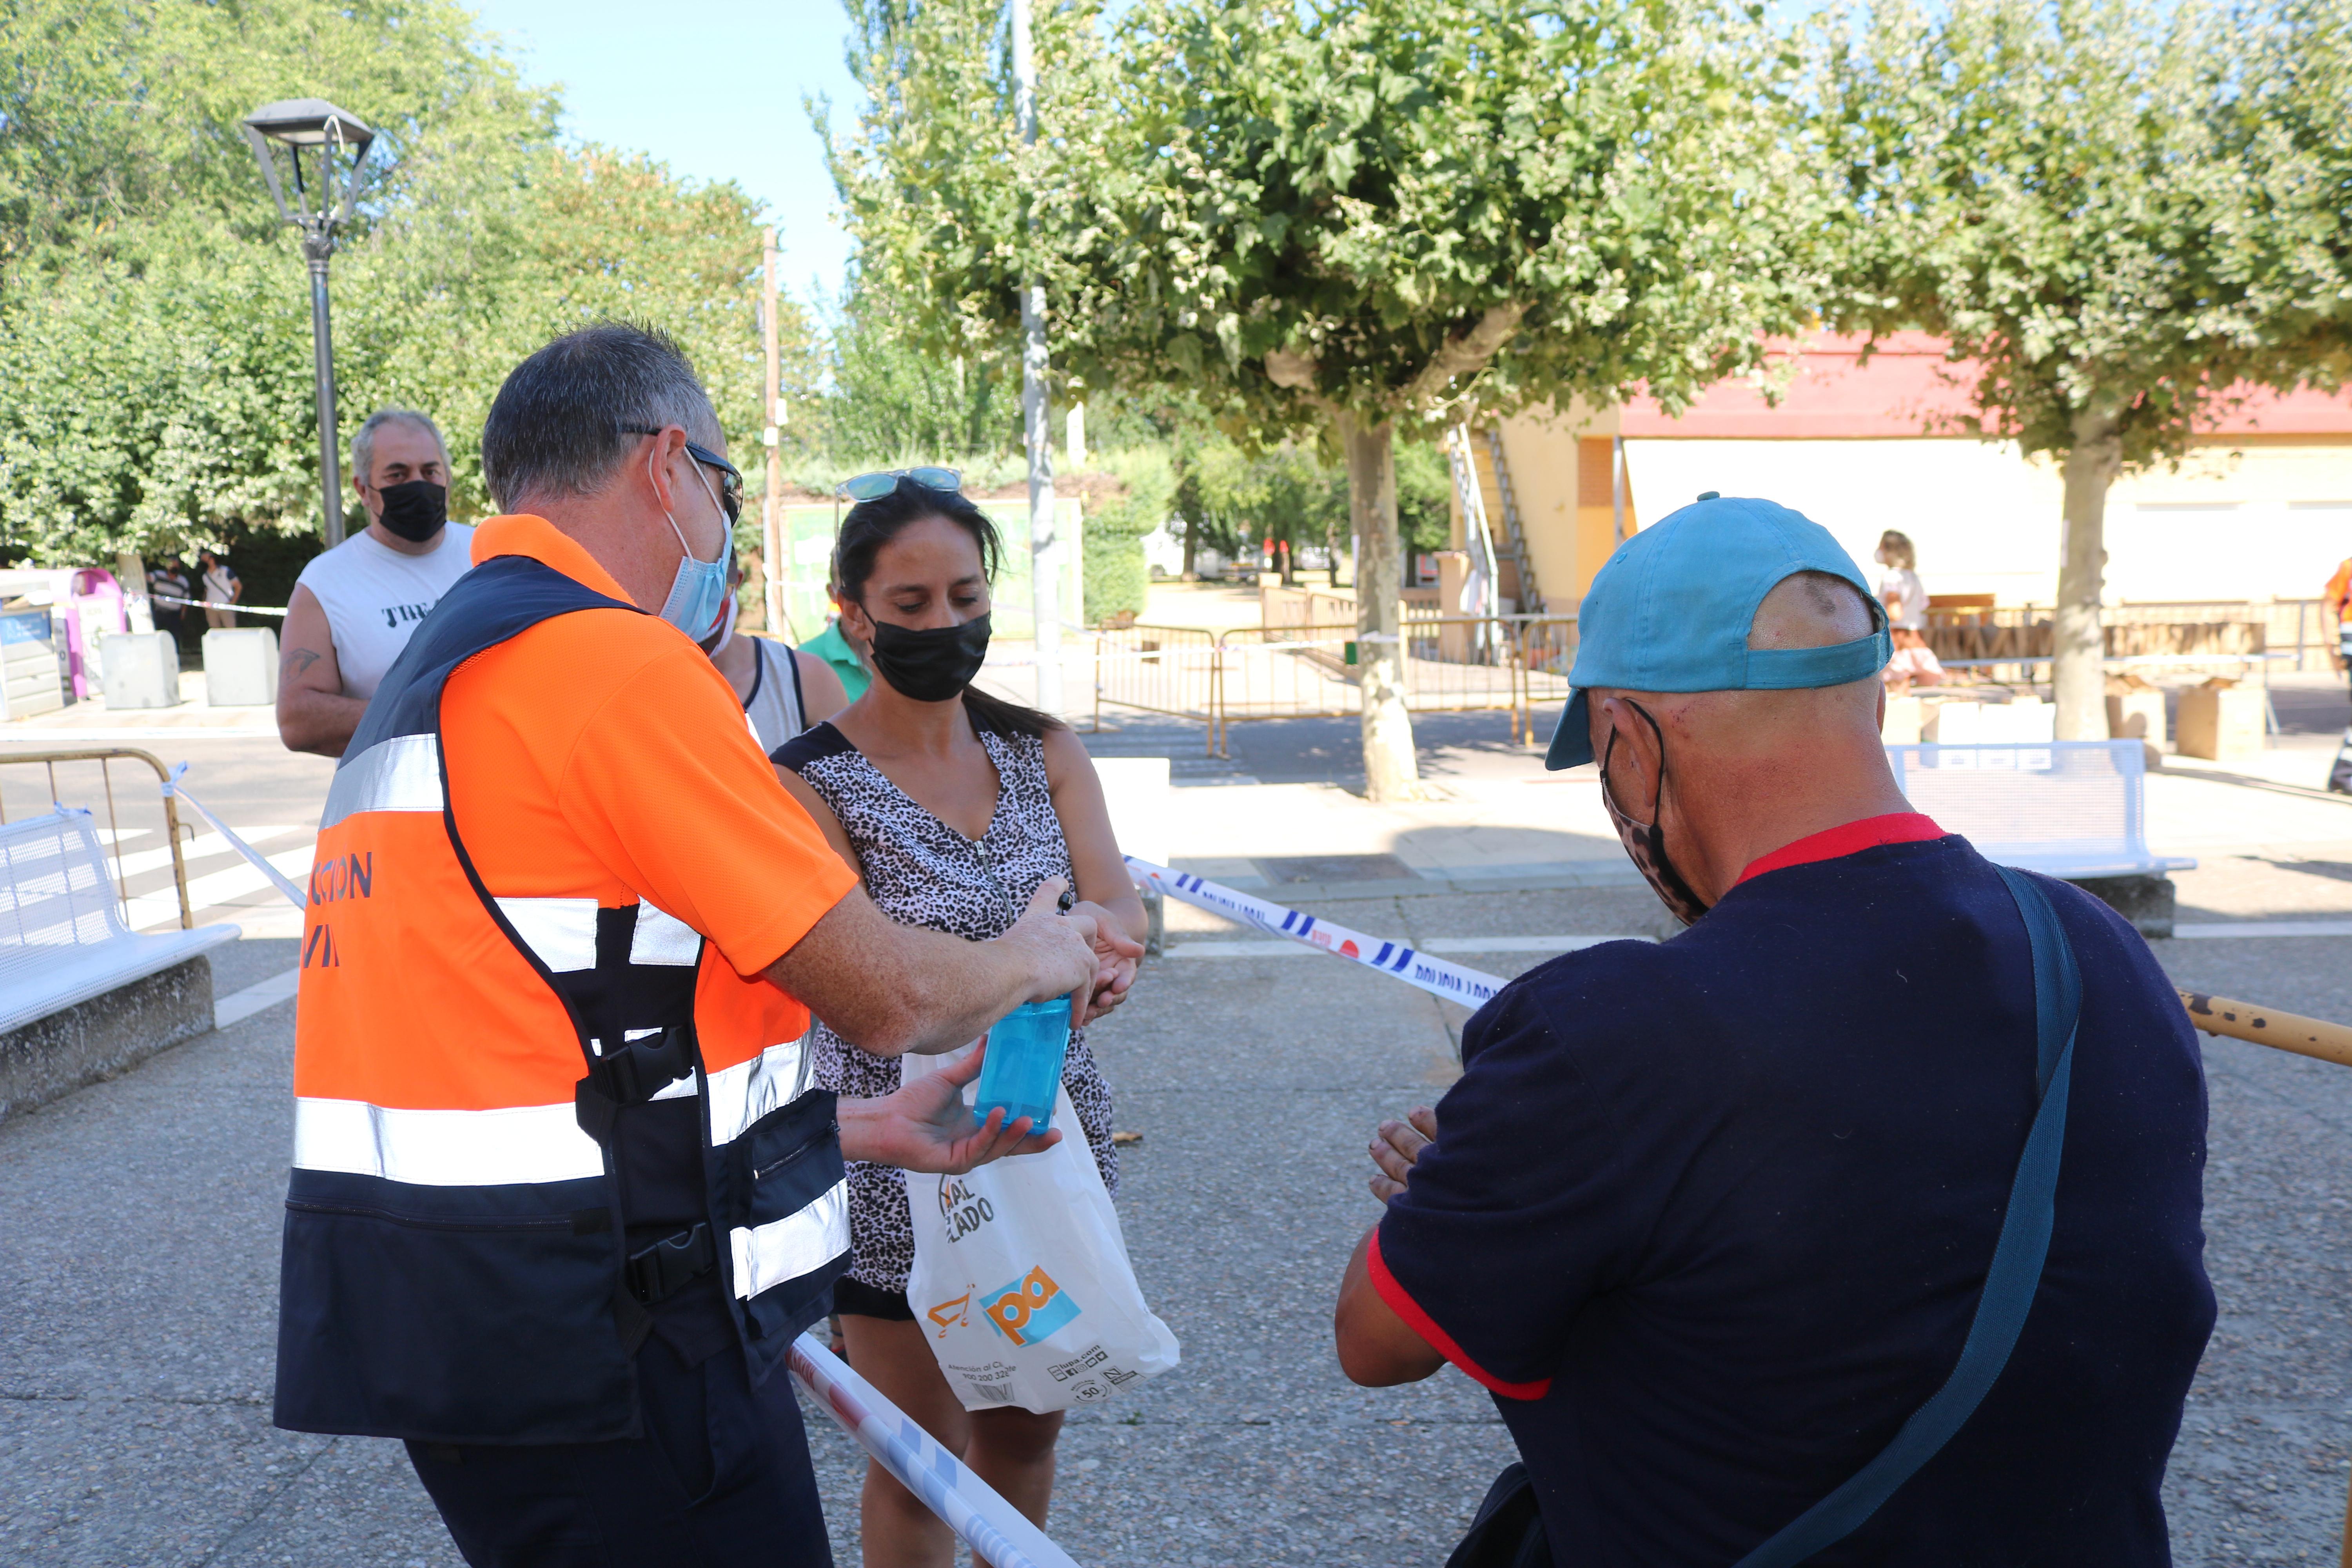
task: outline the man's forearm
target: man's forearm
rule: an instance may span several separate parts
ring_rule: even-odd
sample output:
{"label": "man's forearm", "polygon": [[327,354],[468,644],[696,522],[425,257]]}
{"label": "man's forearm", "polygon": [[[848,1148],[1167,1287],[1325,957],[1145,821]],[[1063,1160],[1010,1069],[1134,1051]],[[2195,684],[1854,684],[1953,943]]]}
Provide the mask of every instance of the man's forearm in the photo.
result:
{"label": "man's forearm", "polygon": [[915,940],[896,954],[904,980],[900,1016],[888,1021],[886,1037],[896,1045],[853,1040],[875,1054],[932,1054],[960,1047],[1028,999],[1033,982],[1025,965],[996,942],[975,942],[925,928],[898,927]]}
{"label": "man's forearm", "polygon": [[336,757],[341,756],[366,710],[366,700],[313,689],[299,689],[282,692],[277,705],[277,717],[282,741],[289,749]]}
{"label": "man's forearm", "polygon": [[[936,1052],[959,1047],[1033,995],[1055,971],[1034,946],[1007,937],[978,943],[925,928],[900,925],[883,915],[862,890],[853,890],[766,973],[772,981],[805,1004],[842,1037],[878,1056]],[[1084,942],[1074,923],[1066,939],[1072,951],[1061,956],[1071,990],[1085,984],[1092,973],[1091,953],[1075,951]]]}

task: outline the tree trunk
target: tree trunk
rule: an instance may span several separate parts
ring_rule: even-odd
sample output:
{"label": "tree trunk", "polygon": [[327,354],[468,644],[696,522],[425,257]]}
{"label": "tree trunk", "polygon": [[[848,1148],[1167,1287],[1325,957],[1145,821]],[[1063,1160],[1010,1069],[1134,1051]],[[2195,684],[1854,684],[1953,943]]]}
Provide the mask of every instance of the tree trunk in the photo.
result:
{"label": "tree trunk", "polygon": [[2063,741],[2103,741],[2108,738],[2101,605],[2105,563],[2104,517],[2106,495],[2120,468],[2121,441],[2114,413],[2099,407],[2074,415],[2073,447],[2063,460],[2064,517],[2061,567],[2053,626],[2053,673],[2056,738]]}
{"label": "tree trunk", "polygon": [[1407,801],[1421,796],[1413,740],[1404,697],[1404,646],[1402,637],[1402,544],[1399,530],[1391,424],[1366,425],[1354,415],[1338,415],[1338,426],[1348,466],[1351,521],[1360,543],[1355,573],[1358,605],[1358,667],[1361,703],[1361,730],[1368,798],[1375,802]]}
{"label": "tree trunk", "polygon": [[1181,573],[1182,581],[1192,581],[1196,578],[1199,533],[1200,525],[1197,519],[1188,516],[1184,519],[1184,528]]}

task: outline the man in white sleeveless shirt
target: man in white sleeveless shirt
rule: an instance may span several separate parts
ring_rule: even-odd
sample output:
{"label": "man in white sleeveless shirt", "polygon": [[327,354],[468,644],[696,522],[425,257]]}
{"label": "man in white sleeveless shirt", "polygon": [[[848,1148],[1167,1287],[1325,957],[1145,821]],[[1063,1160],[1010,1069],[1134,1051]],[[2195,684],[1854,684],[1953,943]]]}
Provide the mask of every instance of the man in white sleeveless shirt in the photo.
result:
{"label": "man in white sleeveless shirt", "polygon": [[446,446],[434,422],[420,413],[386,407],[372,415],[352,439],[352,472],[369,521],[365,530],[311,561],[300,574],[290,599],[283,638],[277,713],[282,742],[291,750],[341,756],[373,693],[415,629],[470,563],[471,526],[446,523],[448,462]]}

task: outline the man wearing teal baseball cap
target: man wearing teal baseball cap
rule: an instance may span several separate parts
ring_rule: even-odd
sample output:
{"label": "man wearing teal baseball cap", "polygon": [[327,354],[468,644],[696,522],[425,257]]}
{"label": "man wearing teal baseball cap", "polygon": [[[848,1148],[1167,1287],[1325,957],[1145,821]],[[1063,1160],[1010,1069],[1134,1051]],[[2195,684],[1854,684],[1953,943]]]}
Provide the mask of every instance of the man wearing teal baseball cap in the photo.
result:
{"label": "man wearing teal baseball cap", "polygon": [[1573,690],[1547,761],[1556,770],[1598,762],[1602,800],[1637,868],[1687,929],[1664,942],[1612,942],[1560,956],[1509,984],[1465,1026],[1462,1075],[1435,1110],[1381,1126],[1371,1145],[1385,1213],[1349,1264],[1335,1320],[1341,1367],[1368,1386],[1417,1381],[1451,1362],[1491,1391],[1522,1458],[1498,1482],[1454,1563],[1790,1565],[1816,1559],[1903,1565],[2169,1561],[2158,1483],[2215,1309],[2200,1258],[2204,1101],[2200,1051],[2167,979],[2132,927],[2076,888],[1993,866],[1904,801],[1879,742],[1886,621],[1853,562],[1822,528],[1774,502],[1706,496],[1622,544],[1583,600]]}

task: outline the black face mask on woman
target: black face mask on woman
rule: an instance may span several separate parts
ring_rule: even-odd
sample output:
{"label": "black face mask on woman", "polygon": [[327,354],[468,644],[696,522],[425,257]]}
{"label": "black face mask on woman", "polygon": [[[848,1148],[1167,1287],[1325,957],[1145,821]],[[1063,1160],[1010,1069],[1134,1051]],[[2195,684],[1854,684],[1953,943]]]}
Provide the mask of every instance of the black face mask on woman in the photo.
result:
{"label": "black face mask on woman", "polygon": [[990,616],[983,614],[959,626],[918,630],[875,618],[870,658],[877,674],[895,690],[915,701],[940,702],[956,699],[980,672],[991,637]]}
{"label": "black face mask on woman", "polygon": [[1694,891],[1673,863],[1665,848],[1662,826],[1662,808],[1665,774],[1664,736],[1655,720],[1639,703],[1621,698],[1649,724],[1657,742],[1659,757],[1658,790],[1651,824],[1643,825],[1633,820],[1615,801],[1607,772],[1618,739],[1613,727],[1601,762],[1601,800],[1631,859],[1670,912],[1685,926],[1695,923],[1710,908]]}
{"label": "black face mask on woman", "polygon": [[428,480],[415,479],[382,488],[379,492],[383,505],[380,520],[388,531],[410,542],[423,543],[438,534],[446,524],[446,488]]}

